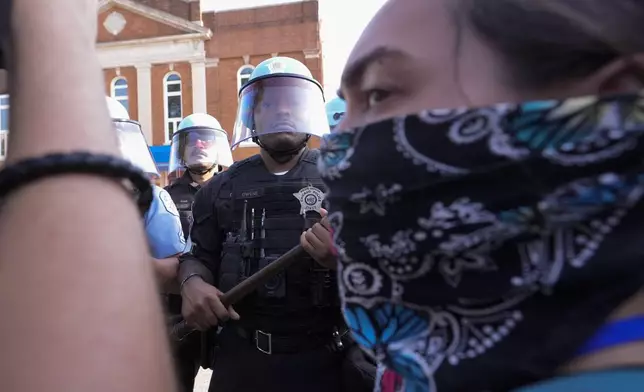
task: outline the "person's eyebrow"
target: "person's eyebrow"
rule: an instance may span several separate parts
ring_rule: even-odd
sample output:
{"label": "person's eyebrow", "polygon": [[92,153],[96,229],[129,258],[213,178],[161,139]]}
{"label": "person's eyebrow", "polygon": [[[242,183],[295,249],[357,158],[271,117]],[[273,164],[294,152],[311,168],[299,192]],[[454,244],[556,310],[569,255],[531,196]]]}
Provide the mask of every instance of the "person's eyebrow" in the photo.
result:
{"label": "person's eyebrow", "polygon": [[[365,70],[373,63],[385,57],[406,57],[405,53],[399,50],[390,48],[385,46],[380,46],[375,48],[346,67],[341,80],[341,85],[345,87],[358,85],[361,81]],[[343,98],[341,89],[338,92],[338,96]]]}

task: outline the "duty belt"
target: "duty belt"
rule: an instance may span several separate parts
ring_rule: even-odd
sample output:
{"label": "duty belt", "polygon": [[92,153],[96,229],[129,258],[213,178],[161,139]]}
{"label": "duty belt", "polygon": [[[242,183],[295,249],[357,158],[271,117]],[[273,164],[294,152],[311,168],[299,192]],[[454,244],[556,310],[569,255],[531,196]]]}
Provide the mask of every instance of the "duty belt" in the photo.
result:
{"label": "duty belt", "polygon": [[342,336],[339,332],[328,331],[327,333],[303,334],[285,336],[283,335],[275,335],[271,333],[259,330],[251,330],[237,326],[233,326],[234,331],[238,336],[252,344],[261,352],[268,355],[275,354],[293,354],[317,349],[326,347],[333,351],[342,348],[342,344],[340,340]]}

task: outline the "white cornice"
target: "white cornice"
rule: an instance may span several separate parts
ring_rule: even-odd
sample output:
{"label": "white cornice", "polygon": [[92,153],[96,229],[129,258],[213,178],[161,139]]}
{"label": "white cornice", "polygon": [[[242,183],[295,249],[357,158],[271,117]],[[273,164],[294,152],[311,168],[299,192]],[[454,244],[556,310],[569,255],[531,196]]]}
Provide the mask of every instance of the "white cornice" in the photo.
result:
{"label": "white cornice", "polygon": [[204,42],[200,40],[190,39],[183,36],[175,36],[174,39],[162,38],[157,38],[97,44],[97,52],[101,65],[105,69],[118,67],[135,66],[143,64],[167,64],[197,61],[205,61],[206,57],[205,52]]}
{"label": "white cornice", "polygon": [[207,58],[206,61],[206,66],[207,68],[218,67],[219,63],[219,58]]}
{"label": "white cornice", "polygon": [[163,36],[157,37],[147,38],[131,40],[106,42],[102,43],[97,43],[97,47],[98,49],[114,47],[122,47],[141,46],[158,43],[177,42],[192,42],[196,44],[203,41],[200,34],[186,34],[184,35]]}
{"label": "white cornice", "polygon": [[311,59],[320,58],[321,54],[321,51],[318,49],[312,49],[308,50],[304,50],[303,53],[305,57],[305,59]]}
{"label": "white cornice", "polygon": [[190,21],[160,10],[141,4],[131,0],[100,0],[98,10],[99,13],[111,6],[118,6],[138,14],[142,16],[159,22],[184,31],[195,34],[199,34],[203,39],[210,39],[212,36],[212,31],[209,29],[195,22]]}

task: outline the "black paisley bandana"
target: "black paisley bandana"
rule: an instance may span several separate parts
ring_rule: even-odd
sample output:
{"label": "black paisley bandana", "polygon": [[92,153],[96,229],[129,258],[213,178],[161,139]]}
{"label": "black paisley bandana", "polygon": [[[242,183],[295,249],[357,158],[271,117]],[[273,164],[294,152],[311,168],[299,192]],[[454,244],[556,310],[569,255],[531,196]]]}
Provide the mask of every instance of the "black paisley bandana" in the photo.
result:
{"label": "black paisley bandana", "polygon": [[635,95],[600,98],[591,97],[474,109],[432,110],[330,135],[323,142],[319,168],[329,189],[330,219],[340,260],[339,279],[345,317],[357,341],[381,363],[377,390],[385,392],[505,391],[552,376],[560,366],[570,360],[616,307],[642,288],[644,271],[644,208],[640,202],[644,188],[644,98]]}

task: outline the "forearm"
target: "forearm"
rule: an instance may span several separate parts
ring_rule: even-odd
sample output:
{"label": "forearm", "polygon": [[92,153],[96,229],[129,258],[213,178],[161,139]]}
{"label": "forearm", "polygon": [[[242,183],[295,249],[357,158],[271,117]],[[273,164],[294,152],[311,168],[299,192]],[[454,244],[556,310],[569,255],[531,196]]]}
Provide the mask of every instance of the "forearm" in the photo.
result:
{"label": "forearm", "polygon": [[179,293],[179,289],[177,280],[178,272],[178,255],[162,259],[157,259],[153,258],[152,260],[157,283],[161,290],[166,293],[171,293],[175,294]]}
{"label": "forearm", "polygon": [[[15,1],[14,25],[14,46],[15,66],[9,74],[12,81],[11,134],[8,161],[53,151],[88,150],[120,155],[105,103],[104,84],[101,68],[95,52],[95,34],[91,29],[95,28],[96,2],[75,0],[68,2],[57,0],[43,2],[34,0]],[[39,11],[35,13],[31,7],[35,7]]]}
{"label": "forearm", "polygon": [[[101,180],[88,178],[76,181],[66,181],[64,187],[55,180],[44,181],[19,193],[20,199],[14,198],[4,207],[0,221],[0,259],[3,263],[0,278],[0,311],[3,315],[3,332],[0,337],[3,354],[13,359],[0,369],[0,379],[19,390],[31,391],[46,390],[53,385],[66,386],[65,390],[122,391],[170,391],[173,384],[162,327],[161,313],[140,225],[126,216],[136,216],[136,212],[124,192]],[[83,202],[68,195],[81,195],[87,187],[113,196],[113,201],[107,203],[82,197]],[[70,219],[70,210],[83,215],[84,225]],[[39,377],[27,377],[28,369],[39,369]],[[129,245],[122,247],[121,235],[130,237]],[[30,217],[37,217],[37,224],[26,227]],[[45,205],[42,200],[43,193],[50,199]],[[114,214],[117,208],[123,213]]]}
{"label": "forearm", "polygon": [[[137,211],[127,193],[115,182],[88,176],[66,176],[39,181],[12,194],[3,206],[0,222],[0,311],[3,315],[0,343],[7,360],[0,372],[2,384],[16,390],[169,391],[174,384],[158,300],[155,293],[153,276]],[[54,151],[87,150],[118,154],[105,105],[100,67],[93,48],[94,37],[87,36],[91,23],[81,21],[84,12],[96,19],[96,3],[91,1],[50,0],[46,1],[16,0],[14,53],[16,66],[13,70],[10,161]],[[29,15],[25,10],[35,6],[39,15]],[[56,28],[55,24],[65,24],[65,28]],[[38,369],[33,376],[30,369]]]}

